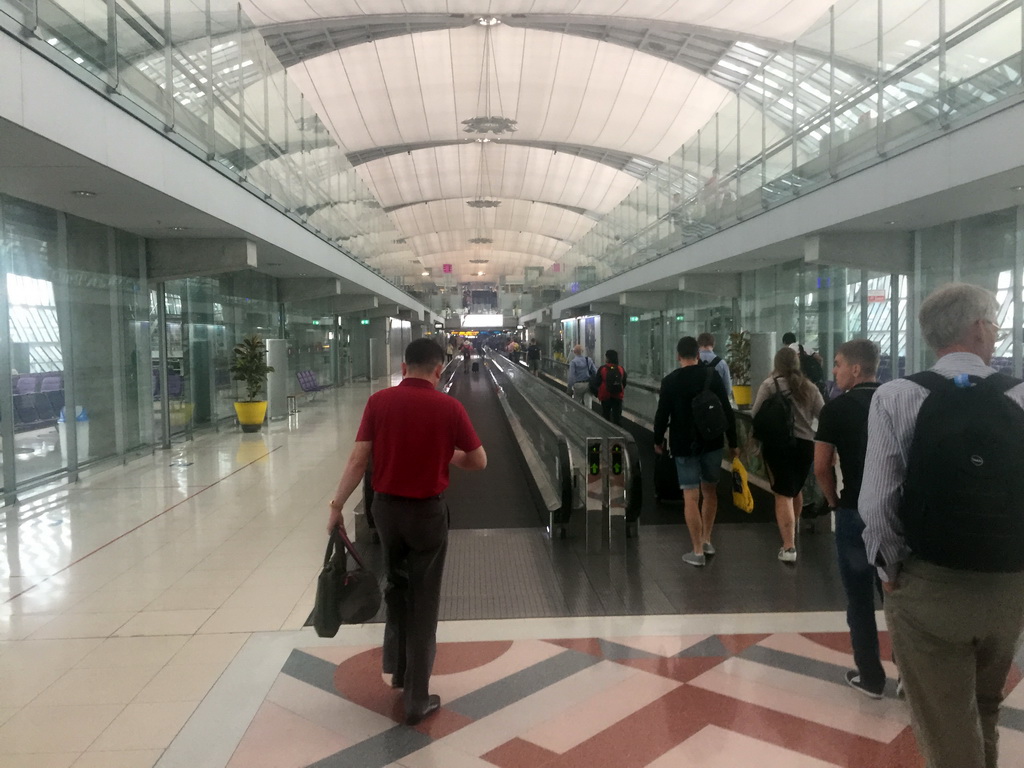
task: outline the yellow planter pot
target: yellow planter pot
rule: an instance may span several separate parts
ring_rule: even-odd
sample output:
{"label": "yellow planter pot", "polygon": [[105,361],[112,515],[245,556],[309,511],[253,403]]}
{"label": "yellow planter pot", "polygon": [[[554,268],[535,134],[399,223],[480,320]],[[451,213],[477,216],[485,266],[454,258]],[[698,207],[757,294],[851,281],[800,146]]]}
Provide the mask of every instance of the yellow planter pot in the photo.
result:
{"label": "yellow planter pot", "polygon": [[256,401],[254,402],[235,402],[234,406],[239,424],[242,428],[243,432],[259,432],[266,415],[267,405],[267,401]]}
{"label": "yellow planter pot", "polygon": [[752,399],[751,385],[733,385],[733,395],[737,406],[747,406],[751,405]]}

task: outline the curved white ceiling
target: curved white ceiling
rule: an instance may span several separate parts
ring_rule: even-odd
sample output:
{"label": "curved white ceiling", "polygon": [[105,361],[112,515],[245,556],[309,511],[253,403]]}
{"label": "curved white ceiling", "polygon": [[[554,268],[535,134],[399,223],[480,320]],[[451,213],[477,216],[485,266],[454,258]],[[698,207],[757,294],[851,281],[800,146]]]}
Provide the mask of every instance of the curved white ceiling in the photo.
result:
{"label": "curved white ceiling", "polygon": [[613,209],[633,188],[637,181],[634,177],[597,162],[535,148],[493,142],[485,144],[470,142],[392,155],[360,165],[356,169],[384,208],[425,201],[453,198],[490,198],[553,202],[603,214]]}
{"label": "curved white ceiling", "polygon": [[[821,22],[834,0],[485,0],[242,0],[257,25],[364,19],[369,30],[414,18],[458,16],[468,25],[388,37],[367,33],[367,41],[301,59],[286,71],[334,139],[356,167],[343,187],[355,193],[359,177],[388,214],[398,233],[375,262],[408,274],[445,263],[455,264],[454,279],[466,279],[478,271],[468,260],[488,258],[485,280],[513,274],[524,266],[551,264],[626,198],[638,183],[636,177],[595,160],[553,151],[553,144],[578,147],[600,160],[609,149],[638,160],[641,168],[665,161],[710,122],[733,92],[698,71],[625,45],[552,30],[551,17],[565,16],[566,23],[635,26],[641,21],[680,25],[722,40],[798,41],[803,50],[828,50],[830,40]],[[877,66],[877,3],[842,0],[835,5],[837,55],[868,70]],[[934,0],[886,0],[883,23],[886,51],[902,58],[898,47],[936,39]],[[759,108],[743,101],[719,139],[718,128],[714,135],[718,152],[735,153],[740,161],[774,140],[781,128],[757,119]],[[487,114],[516,120],[515,139],[543,146],[473,142],[462,121]],[[946,0],[947,29],[971,13],[972,0]],[[515,23],[481,26],[470,21],[480,14],[501,18],[518,13]],[[465,203],[481,197],[502,202],[499,208],[472,209]],[[687,154],[681,167],[701,178],[709,175]],[[530,28],[530,14],[543,16],[545,29]],[[475,246],[466,241],[480,235],[494,242]],[[392,154],[362,163],[382,147]],[[661,188],[655,193],[671,199],[672,182]],[[327,175],[352,173],[340,167]],[[259,170],[274,173],[273,162]]]}
{"label": "curved white ceiling", "polygon": [[639,18],[701,26],[787,41],[795,39],[829,9],[835,0],[586,0],[490,0],[483,2],[476,0],[307,0],[301,3],[290,0],[246,0],[243,4],[252,19],[259,24],[279,23],[316,18],[426,14],[490,15],[527,14],[563,15],[579,18],[588,17]]}
{"label": "curved white ceiling", "polygon": [[471,244],[470,239],[480,237],[475,230],[452,230],[424,234],[407,238],[407,242],[418,258],[467,250],[480,254],[477,258],[488,259],[491,252],[509,251],[535,255],[550,261],[556,261],[569,249],[570,244],[551,237],[530,232],[499,230],[489,230],[484,233],[487,239],[491,239],[492,243]]}
{"label": "curved white ceiling", "polygon": [[[729,94],[724,87],[683,67],[617,45],[536,30],[499,26],[491,28],[477,26],[377,40],[365,45],[335,51],[304,62],[288,71],[342,146],[349,151],[381,146],[467,138],[460,121],[489,113],[518,121],[517,139],[553,141],[609,148],[663,160],[706,123]],[[491,59],[484,68],[485,38],[490,33]]]}
{"label": "curved white ceiling", "polygon": [[591,218],[548,203],[519,200],[506,200],[497,208],[473,209],[466,206],[467,198],[434,201],[405,207],[391,212],[391,217],[398,228],[408,236],[455,230],[474,231],[482,227],[488,229],[532,232],[573,243],[590,231],[596,222]]}

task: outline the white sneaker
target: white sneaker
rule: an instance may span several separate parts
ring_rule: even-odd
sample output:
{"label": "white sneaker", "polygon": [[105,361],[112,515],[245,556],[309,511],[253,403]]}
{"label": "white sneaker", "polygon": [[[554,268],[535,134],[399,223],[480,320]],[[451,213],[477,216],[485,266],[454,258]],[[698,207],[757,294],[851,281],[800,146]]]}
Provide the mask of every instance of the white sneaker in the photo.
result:
{"label": "white sneaker", "polygon": [[689,552],[682,556],[682,561],[687,564],[697,567],[703,567],[706,563],[706,555]]}
{"label": "white sneaker", "polygon": [[716,554],[716,550],[714,546],[711,542],[704,542],[702,546],[703,552],[706,555],[712,555]]}
{"label": "white sneaker", "polygon": [[780,548],[778,555],[778,559],[783,562],[792,563],[797,561],[797,551],[795,547],[790,548]]}

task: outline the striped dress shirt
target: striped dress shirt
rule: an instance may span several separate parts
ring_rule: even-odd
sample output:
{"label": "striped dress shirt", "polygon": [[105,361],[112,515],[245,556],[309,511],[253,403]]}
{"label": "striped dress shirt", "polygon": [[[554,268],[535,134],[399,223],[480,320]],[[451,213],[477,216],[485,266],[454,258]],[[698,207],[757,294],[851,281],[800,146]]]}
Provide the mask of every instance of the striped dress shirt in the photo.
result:
{"label": "striped dress shirt", "polygon": [[[895,581],[903,562],[911,552],[905,541],[899,514],[903,486],[918,413],[928,394],[928,389],[906,379],[898,379],[882,385],[872,400],[868,425],[868,443],[859,508],[866,527],[863,535],[869,561],[879,566],[879,572],[883,581]],[[973,353],[958,352],[944,355],[931,369],[950,379],[961,373],[985,378],[995,372]],[[1005,394],[1024,409],[1024,383],[1011,389]]]}

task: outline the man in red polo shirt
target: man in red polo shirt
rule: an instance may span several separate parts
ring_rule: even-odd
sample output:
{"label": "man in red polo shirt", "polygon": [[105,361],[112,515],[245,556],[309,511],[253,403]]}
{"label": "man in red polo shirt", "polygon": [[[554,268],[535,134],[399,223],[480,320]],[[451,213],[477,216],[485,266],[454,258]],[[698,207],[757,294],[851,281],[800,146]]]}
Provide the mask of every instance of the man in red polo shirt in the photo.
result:
{"label": "man in red polo shirt", "polygon": [[441,494],[449,483],[449,464],[468,470],[483,470],[487,464],[486,454],[460,401],[435,389],[442,373],[444,352],[432,339],[420,338],[406,348],[400,385],[374,393],[368,400],[349,460],[331,502],[328,532],[343,524],[341,511],[349,497],[361,483],[371,456],[373,461],[374,519],[384,550],[387,579],[385,591],[386,619],[383,653],[383,671],[392,675],[391,686],[404,688],[406,723],[412,726],[440,708],[440,697],[429,693],[429,681],[434,660],[441,585],[447,545],[447,506]]}

